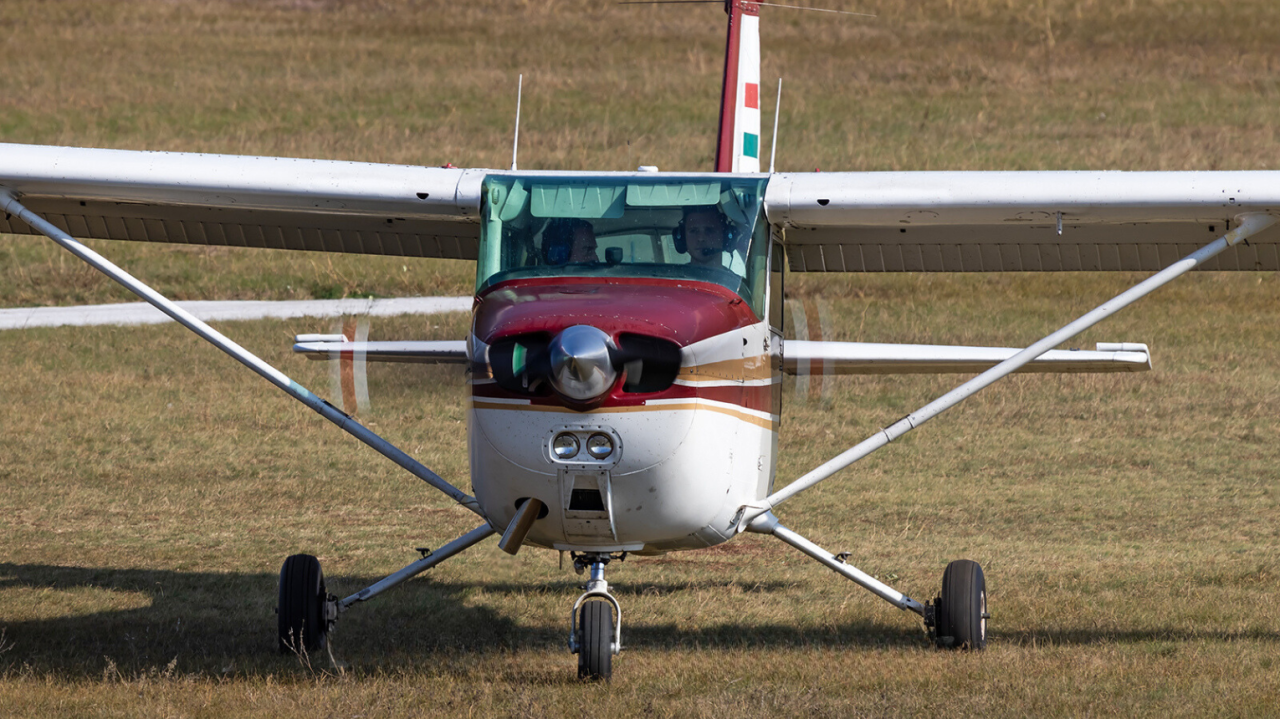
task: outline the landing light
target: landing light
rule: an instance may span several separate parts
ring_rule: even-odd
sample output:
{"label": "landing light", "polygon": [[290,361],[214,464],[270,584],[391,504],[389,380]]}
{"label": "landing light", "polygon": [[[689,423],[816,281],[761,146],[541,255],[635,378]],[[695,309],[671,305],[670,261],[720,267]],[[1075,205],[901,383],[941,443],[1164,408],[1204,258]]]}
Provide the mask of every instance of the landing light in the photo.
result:
{"label": "landing light", "polygon": [[587,441],[587,451],[594,459],[604,459],[611,455],[614,448],[612,439],[608,435],[597,433],[591,436]]}
{"label": "landing light", "polygon": [[580,447],[578,438],[573,434],[565,432],[556,436],[552,444],[552,451],[558,459],[569,459],[577,455]]}

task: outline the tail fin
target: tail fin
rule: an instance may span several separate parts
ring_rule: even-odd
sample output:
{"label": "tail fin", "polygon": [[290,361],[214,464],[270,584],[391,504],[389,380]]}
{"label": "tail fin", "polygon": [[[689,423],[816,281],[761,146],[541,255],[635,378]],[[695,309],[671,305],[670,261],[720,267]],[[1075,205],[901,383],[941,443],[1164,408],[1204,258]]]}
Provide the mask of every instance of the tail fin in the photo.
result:
{"label": "tail fin", "polygon": [[726,0],[726,8],[729,18],[719,131],[715,172],[760,172],[760,130],[761,122],[759,85],[760,69],[759,5],[752,0]]}

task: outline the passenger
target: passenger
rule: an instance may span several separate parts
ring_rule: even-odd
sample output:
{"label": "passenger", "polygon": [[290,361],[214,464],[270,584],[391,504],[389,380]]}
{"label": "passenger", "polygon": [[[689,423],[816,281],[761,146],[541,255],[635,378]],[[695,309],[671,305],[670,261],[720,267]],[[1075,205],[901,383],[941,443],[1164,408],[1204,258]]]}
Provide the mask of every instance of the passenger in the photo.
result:
{"label": "passenger", "polygon": [[677,252],[690,254],[690,265],[722,268],[726,267],[741,275],[745,273],[745,262],[732,246],[735,229],[719,208],[713,205],[684,207],[683,218],[673,233],[673,239]]}
{"label": "passenger", "polygon": [[596,239],[593,226],[585,220],[573,218],[555,218],[549,222],[543,232],[542,253],[545,264],[552,265],[561,265],[569,263],[580,263],[599,262]]}

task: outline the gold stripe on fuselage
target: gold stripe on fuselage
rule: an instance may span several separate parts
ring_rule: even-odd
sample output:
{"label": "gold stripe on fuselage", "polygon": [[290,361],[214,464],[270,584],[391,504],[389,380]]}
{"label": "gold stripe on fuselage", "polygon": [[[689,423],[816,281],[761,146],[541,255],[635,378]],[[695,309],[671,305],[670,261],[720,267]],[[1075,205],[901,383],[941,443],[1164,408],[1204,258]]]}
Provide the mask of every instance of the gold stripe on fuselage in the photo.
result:
{"label": "gold stripe on fuselage", "polygon": [[729,380],[746,381],[771,379],[773,374],[769,355],[760,355],[746,358],[726,360],[691,366],[681,367],[676,379],[695,382],[700,381]]}
{"label": "gold stripe on fuselage", "polygon": [[772,416],[767,419],[745,411],[727,406],[694,400],[659,404],[604,407],[580,412],[569,408],[551,405],[541,405],[487,402],[482,399],[473,399],[471,403],[474,409],[494,409],[572,414],[601,414],[631,412],[646,412],[688,410],[706,410],[721,413],[766,429],[773,430],[775,426],[775,420]]}

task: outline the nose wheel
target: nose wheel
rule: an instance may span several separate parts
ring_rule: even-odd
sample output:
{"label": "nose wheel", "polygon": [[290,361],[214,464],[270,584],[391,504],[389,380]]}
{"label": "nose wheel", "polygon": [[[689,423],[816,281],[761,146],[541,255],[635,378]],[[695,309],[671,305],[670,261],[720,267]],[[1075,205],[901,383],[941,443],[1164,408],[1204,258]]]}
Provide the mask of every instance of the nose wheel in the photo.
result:
{"label": "nose wheel", "polygon": [[616,557],[620,562],[626,555],[585,554],[574,556],[575,569],[580,573],[589,568],[590,577],[584,588],[584,592],[575,603],[571,613],[570,652],[578,654],[578,678],[590,681],[609,681],[612,673],[612,656],[620,652],[621,609],[616,599],[609,593],[607,582],[604,578],[604,566]]}
{"label": "nose wheel", "polygon": [[931,612],[932,616],[931,628],[935,643],[939,648],[962,649],[981,651],[986,648],[986,624],[989,617],[984,574],[979,564],[971,560],[956,560],[949,564],[943,574],[941,593],[927,609],[926,624]]}
{"label": "nose wheel", "polygon": [[588,601],[579,609],[578,636],[578,678],[586,680],[607,680],[611,679],[614,632],[612,609],[605,601]]}

